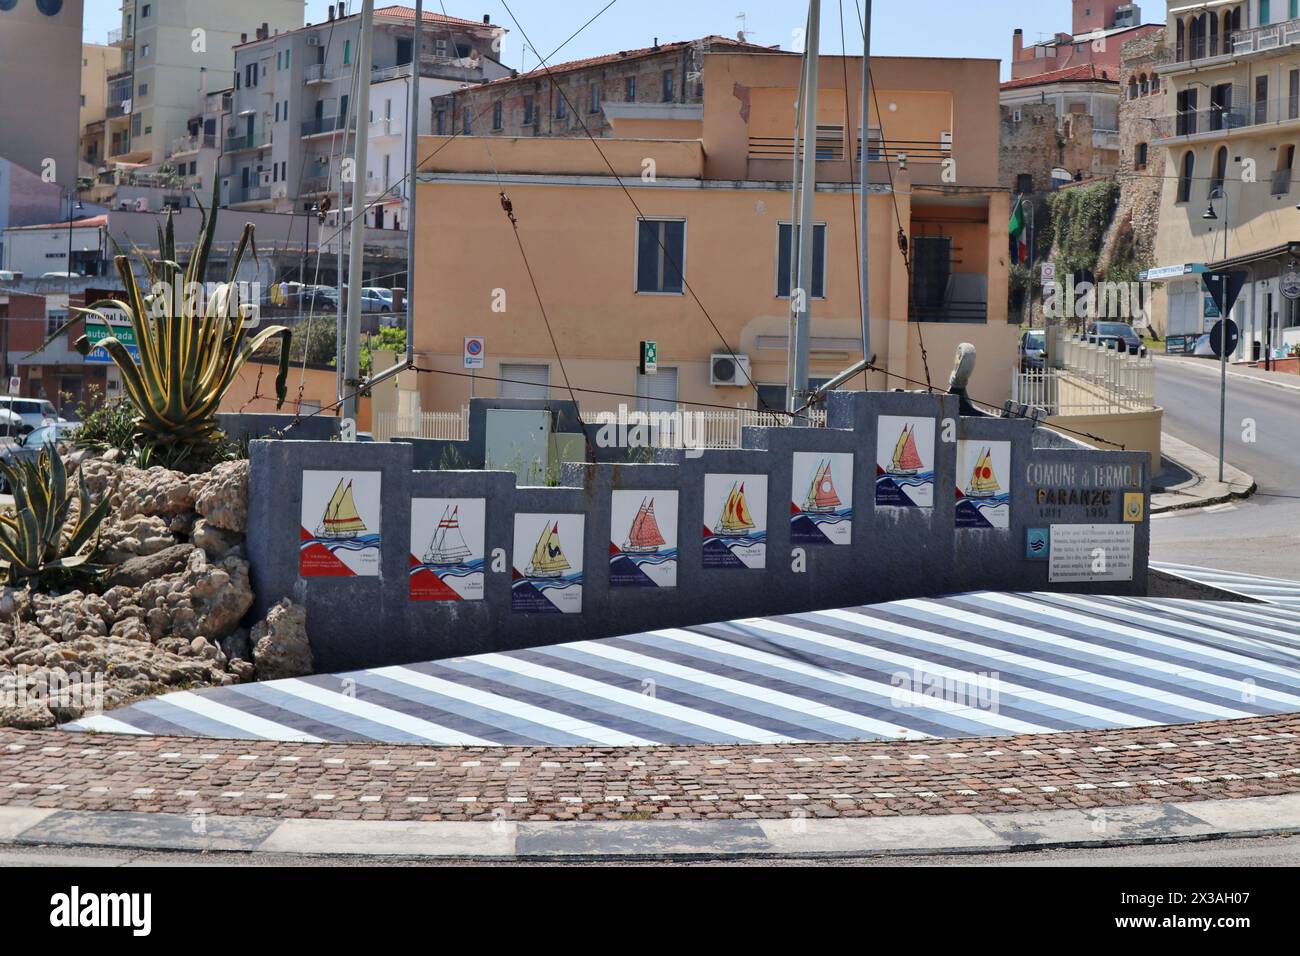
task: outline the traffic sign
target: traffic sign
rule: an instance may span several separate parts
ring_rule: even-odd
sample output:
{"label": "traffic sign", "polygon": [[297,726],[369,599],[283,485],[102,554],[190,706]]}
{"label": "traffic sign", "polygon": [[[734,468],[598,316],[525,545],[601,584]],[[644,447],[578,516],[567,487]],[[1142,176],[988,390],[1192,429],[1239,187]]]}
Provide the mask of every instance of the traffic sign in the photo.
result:
{"label": "traffic sign", "polygon": [[640,373],[648,375],[657,373],[657,342],[653,341],[640,341],[640,348],[639,369]]}
{"label": "traffic sign", "polygon": [[464,349],[463,360],[465,369],[480,369],[485,367],[485,345],[482,337],[474,336],[467,336],[464,340]]}
{"label": "traffic sign", "polygon": [[[1231,319],[1217,321],[1210,333],[1210,345],[1216,356],[1221,356],[1235,352],[1239,338],[1239,330],[1237,324]],[[1221,341],[1225,333],[1227,338],[1226,349],[1222,346]]]}
{"label": "traffic sign", "polygon": [[[1229,316],[1248,276],[1247,272],[1243,270],[1231,271],[1208,272],[1201,274],[1205,289],[1209,292],[1218,308],[1218,316]],[[1207,312],[1205,317],[1213,317]]]}
{"label": "traffic sign", "polygon": [[1046,285],[1055,281],[1055,267],[1053,262],[1049,261],[1042,263],[1040,267],[1040,280],[1041,284]]}
{"label": "traffic sign", "polygon": [[1300,271],[1291,269],[1281,275],[1279,283],[1280,290],[1284,296],[1289,299],[1300,299]]}
{"label": "traffic sign", "polygon": [[9,378],[8,385],[9,394],[15,396],[20,394],[21,388],[21,377],[16,375]]}
{"label": "traffic sign", "polygon": [[135,336],[134,328],[127,317],[118,310],[102,310],[105,321],[97,317],[87,316],[85,323],[85,335],[91,348],[85,358],[86,363],[109,364],[114,362],[108,352],[97,343],[110,336],[116,338],[126,349],[137,365],[140,361],[139,349]]}

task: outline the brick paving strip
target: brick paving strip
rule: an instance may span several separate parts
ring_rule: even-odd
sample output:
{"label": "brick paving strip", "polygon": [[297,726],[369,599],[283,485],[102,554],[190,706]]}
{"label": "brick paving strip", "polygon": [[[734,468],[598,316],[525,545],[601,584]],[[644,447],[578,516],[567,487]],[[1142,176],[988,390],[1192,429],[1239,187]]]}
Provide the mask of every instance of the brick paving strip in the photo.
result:
{"label": "brick paving strip", "polygon": [[1300,792],[1300,714],[1147,728],[912,742],[705,746],[538,748],[457,748],[370,744],[321,744],[0,730],[0,806],[79,810],[338,820],[445,821],[702,820],[904,816],[1095,808],[1283,795]]}

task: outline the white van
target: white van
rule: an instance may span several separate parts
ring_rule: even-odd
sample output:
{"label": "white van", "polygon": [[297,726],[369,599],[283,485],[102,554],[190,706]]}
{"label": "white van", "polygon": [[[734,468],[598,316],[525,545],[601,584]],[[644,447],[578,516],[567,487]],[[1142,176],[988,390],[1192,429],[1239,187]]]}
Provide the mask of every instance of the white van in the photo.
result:
{"label": "white van", "polygon": [[[48,400],[15,396],[0,396],[0,409],[17,414],[22,421],[23,431],[37,428],[44,424],[62,421],[52,403]],[[0,423],[0,429],[4,424]]]}

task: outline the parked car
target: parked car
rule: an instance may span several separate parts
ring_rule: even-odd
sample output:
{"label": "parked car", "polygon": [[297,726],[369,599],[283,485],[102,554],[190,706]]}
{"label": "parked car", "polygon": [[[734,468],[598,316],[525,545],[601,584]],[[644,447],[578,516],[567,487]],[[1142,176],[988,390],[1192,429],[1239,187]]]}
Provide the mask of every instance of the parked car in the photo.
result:
{"label": "parked car", "polygon": [[52,403],[45,399],[25,398],[17,396],[0,396],[0,409],[16,413],[21,419],[24,430],[29,431],[48,423],[65,421],[58,414]]}
{"label": "parked car", "polygon": [[314,287],[303,291],[300,297],[300,309],[305,310],[336,310],[338,306],[338,294],[334,289],[326,287]]}
{"label": "parked car", "polygon": [[1045,362],[1046,340],[1046,331],[1042,329],[1031,329],[1023,332],[1020,341],[1020,358],[1022,371],[1043,370]]}
{"label": "parked car", "polygon": [[[14,464],[22,460],[35,460],[46,445],[53,444],[62,454],[68,451],[68,441],[79,426],[78,423],[58,422],[44,425],[18,437],[11,445],[0,449],[0,462],[7,464]],[[5,493],[12,493],[7,483],[0,474],[0,489]]]}
{"label": "parked car", "polygon": [[2,407],[0,411],[0,437],[8,438],[17,436],[30,430],[24,423],[21,416],[7,407]]}
{"label": "parked car", "polygon": [[0,270],[0,282],[12,282],[17,281],[23,278],[23,273],[10,270]]}
{"label": "parked car", "polygon": [[1085,336],[1088,341],[1094,343],[1100,342],[1111,348],[1119,349],[1137,355],[1145,355],[1145,348],[1141,338],[1131,325],[1123,323],[1103,322],[1090,324],[1086,329]]}
{"label": "parked car", "polygon": [[41,278],[46,279],[69,278],[81,278],[81,273],[65,271],[49,271],[42,274]]}
{"label": "parked car", "polygon": [[[391,312],[393,303],[392,290],[380,287],[367,287],[362,289],[363,295],[363,311]],[[376,310],[368,307],[367,301],[376,300],[379,306]]]}

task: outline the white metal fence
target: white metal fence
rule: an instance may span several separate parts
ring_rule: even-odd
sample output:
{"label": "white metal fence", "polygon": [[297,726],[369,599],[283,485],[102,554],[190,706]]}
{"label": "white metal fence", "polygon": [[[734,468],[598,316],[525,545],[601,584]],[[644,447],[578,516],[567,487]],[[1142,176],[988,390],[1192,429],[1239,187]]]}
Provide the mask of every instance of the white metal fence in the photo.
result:
{"label": "white metal fence", "polygon": [[375,416],[373,433],[376,441],[388,441],[395,437],[415,437],[448,440],[467,440],[469,411],[468,406],[462,406],[459,412],[426,412],[410,415],[394,412],[378,412]]}
{"label": "white metal fence", "polygon": [[1014,372],[1012,384],[1012,401],[1043,409],[1053,415],[1075,415],[1144,410],[1155,407],[1155,364],[1152,355],[1139,356],[1062,334],[1058,341],[1059,368]]}
{"label": "white metal fence", "polygon": [[[746,408],[730,409],[708,409],[655,413],[629,412],[626,421],[629,428],[644,424],[648,433],[645,439],[654,447],[686,447],[724,449],[741,447],[742,432],[745,427],[771,427],[789,425],[789,415],[776,412]],[[586,424],[620,423],[616,412],[582,412],[581,417]],[[807,413],[811,427],[826,427],[826,411],[819,409]]]}

